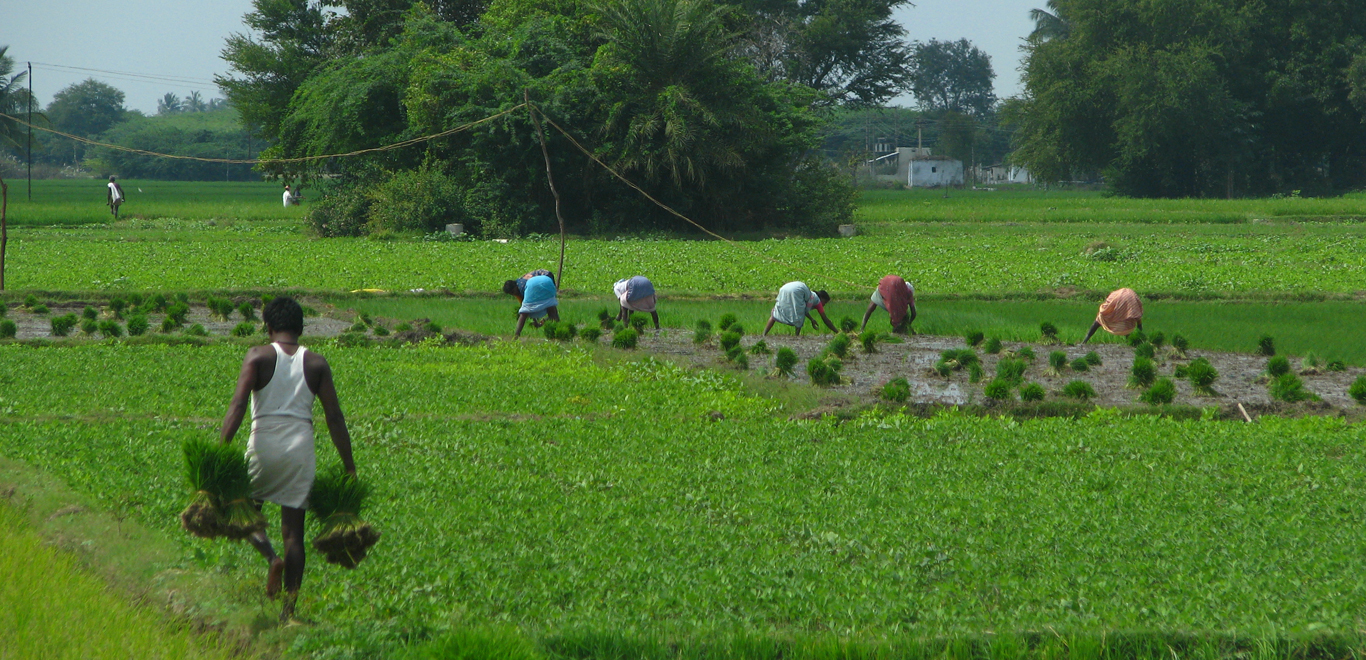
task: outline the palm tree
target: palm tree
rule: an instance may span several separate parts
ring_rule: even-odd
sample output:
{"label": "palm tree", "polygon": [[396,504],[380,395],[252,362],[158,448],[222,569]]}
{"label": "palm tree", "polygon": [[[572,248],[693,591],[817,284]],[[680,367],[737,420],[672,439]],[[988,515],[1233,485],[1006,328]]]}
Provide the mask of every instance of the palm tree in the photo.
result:
{"label": "palm tree", "polygon": [[202,112],[208,109],[207,105],[199,91],[192,91],[190,95],[184,100],[183,107],[184,111],[189,112]]}
{"label": "palm tree", "polygon": [[727,60],[736,38],[724,28],[724,10],[708,0],[607,0],[593,7],[600,18],[598,34],[608,42],[606,53],[608,75],[617,77],[626,93],[608,108],[604,130],[619,147],[615,163],[624,170],[641,170],[651,180],[666,175],[677,187],[687,183],[704,184],[709,171],[730,169],[744,165],[739,152],[719,134],[744,122],[753,111],[727,102],[725,87]]}
{"label": "palm tree", "polygon": [[184,105],[180,98],[173,93],[166,93],[158,102],[157,115],[168,115],[184,111]]}
{"label": "palm tree", "polygon": [[1041,43],[1055,39],[1063,39],[1067,37],[1070,31],[1070,23],[1063,17],[1063,13],[1059,8],[1057,0],[1047,0],[1046,5],[1047,9],[1034,8],[1030,13],[1030,18],[1035,24],[1035,28],[1028,38],[1032,41]]}
{"label": "palm tree", "polygon": [[[0,46],[0,112],[11,117],[16,117],[27,111],[30,100],[30,90],[22,85],[27,75],[25,72],[14,73],[15,64],[13,59],[7,55],[8,46]],[[0,143],[15,148],[20,147],[19,136],[23,134],[22,126],[8,117],[0,117]]]}

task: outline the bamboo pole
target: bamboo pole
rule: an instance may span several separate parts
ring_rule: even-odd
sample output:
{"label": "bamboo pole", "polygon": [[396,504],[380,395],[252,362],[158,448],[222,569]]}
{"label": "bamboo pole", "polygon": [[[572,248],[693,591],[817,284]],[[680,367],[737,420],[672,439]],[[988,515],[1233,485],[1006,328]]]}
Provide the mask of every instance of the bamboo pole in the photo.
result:
{"label": "bamboo pole", "polygon": [[555,211],[560,231],[560,252],[559,265],[555,282],[557,290],[563,289],[563,269],[565,252],[566,230],[561,211],[561,200],[553,180],[552,170],[545,136],[540,123],[536,116],[536,108],[529,102],[529,90],[524,90],[524,102],[537,133],[544,160],[548,183],[555,201]]}

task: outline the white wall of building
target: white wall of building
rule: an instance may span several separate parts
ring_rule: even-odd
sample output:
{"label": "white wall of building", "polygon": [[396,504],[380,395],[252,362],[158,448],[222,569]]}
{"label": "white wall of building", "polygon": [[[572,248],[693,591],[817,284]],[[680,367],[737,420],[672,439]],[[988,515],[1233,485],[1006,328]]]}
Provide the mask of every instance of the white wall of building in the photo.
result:
{"label": "white wall of building", "polygon": [[910,161],[907,185],[911,187],[932,187],[956,185],[964,185],[964,167],[961,161],[945,158],[918,158]]}

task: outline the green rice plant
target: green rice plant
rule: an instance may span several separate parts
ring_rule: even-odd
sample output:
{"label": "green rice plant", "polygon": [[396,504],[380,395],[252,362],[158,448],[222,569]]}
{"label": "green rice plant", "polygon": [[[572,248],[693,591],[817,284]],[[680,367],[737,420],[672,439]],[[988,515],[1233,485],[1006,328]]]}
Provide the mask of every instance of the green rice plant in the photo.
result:
{"label": "green rice plant", "polygon": [[1052,322],[1041,322],[1040,329],[1041,334],[1040,343],[1048,345],[1059,343],[1058,334],[1058,329]]}
{"label": "green rice plant", "polygon": [[319,317],[319,312],[315,309],[310,306],[306,305],[301,306],[304,317],[309,318]]}
{"label": "green rice plant", "polygon": [[849,353],[851,344],[849,336],[845,334],[838,334],[826,345],[826,351],[842,359],[847,357]]}
{"label": "green rice plant", "polygon": [[1080,380],[1073,380],[1066,384],[1062,390],[1062,394],[1067,397],[1084,401],[1088,400],[1097,396],[1095,390],[1088,382]]}
{"label": "green rice plant", "polygon": [[1155,346],[1150,343],[1144,343],[1134,347],[1135,357],[1152,359],[1155,358]]}
{"label": "green rice plant", "polygon": [[728,350],[726,354],[727,360],[735,365],[742,370],[747,370],[749,365],[747,354],[742,346],[737,345]]}
{"label": "green rice plant", "polygon": [[634,314],[630,317],[629,324],[638,333],[643,332],[648,322],[648,317],[642,314]]}
{"label": "green rice plant", "polygon": [[626,350],[636,349],[638,341],[638,334],[633,328],[625,328],[613,333],[612,344],[614,348]]}
{"label": "green rice plant", "polygon": [[780,347],[775,354],[775,363],[774,375],[779,376],[791,377],[798,360],[796,353],[791,349],[787,347]]}
{"label": "green rice plant", "polygon": [[967,346],[972,347],[976,347],[982,343],[984,339],[984,333],[979,330],[972,330],[974,331],[969,331],[964,334],[964,339]]}
{"label": "green rice plant", "polygon": [[231,331],[231,336],[244,338],[254,335],[256,331],[256,325],[250,322],[244,321],[238,323]]}
{"label": "green rice plant", "polygon": [[1022,346],[1014,351],[1016,358],[1032,362],[1036,357],[1035,353],[1030,346]]}
{"label": "green rice plant", "polygon": [[129,294],[128,300],[130,308],[135,310],[139,308],[143,305],[145,298],[143,294],[136,292]]}
{"label": "green rice plant", "polygon": [[879,391],[879,397],[886,401],[898,403],[903,403],[910,398],[910,387],[908,381],[904,378],[896,378],[885,383]]}
{"label": "green rice plant", "polygon": [[1068,360],[1065,352],[1061,351],[1052,351],[1049,355],[1049,366],[1047,370],[1048,374],[1054,376],[1060,376],[1063,369],[1067,366]]}
{"label": "green rice plant", "polygon": [[1002,342],[997,338],[993,337],[986,340],[983,351],[988,354],[999,354],[1002,349]]}
{"label": "green rice plant", "polygon": [[164,334],[168,334],[175,331],[179,327],[172,318],[167,317],[163,319],[159,330]]}
{"label": "green rice plant", "polygon": [[977,365],[980,371],[980,366],[978,357],[972,349],[952,349],[941,352],[941,357],[934,367],[935,371],[946,378],[953,372],[966,368],[970,370],[973,365]]}
{"label": "green rice plant", "polygon": [[1331,372],[1342,372],[1346,370],[1346,364],[1341,360],[1329,360],[1325,366],[1325,370]]}
{"label": "green rice plant", "polygon": [[144,312],[160,312],[165,310],[168,305],[168,301],[165,295],[161,293],[157,293],[147,298],[143,305]]}
{"label": "green rice plant", "polygon": [[114,297],[109,300],[108,306],[112,314],[115,319],[121,319],[128,306],[127,301],[120,297]]}
{"label": "green rice plant", "polygon": [[184,303],[178,302],[166,308],[166,318],[172,321],[175,327],[179,327],[185,323],[190,309],[188,305]]}
{"label": "green rice plant", "polygon": [[373,333],[377,336],[387,336],[391,334],[389,330],[385,327],[381,325],[377,325],[373,327]]}
{"label": "green rice plant", "polygon": [[1348,393],[1359,405],[1366,405],[1366,375],[1357,377],[1349,388]]}
{"label": "green rice plant", "polygon": [[399,333],[409,332],[413,330],[413,328],[411,324],[407,322],[401,322],[394,328],[394,332]]}
{"label": "green rice plant", "polygon": [[353,332],[364,333],[368,331],[369,327],[365,324],[359,321],[357,321],[350,326],[349,326],[346,332]]}
{"label": "green rice plant", "polygon": [[100,334],[106,338],[117,338],[123,336],[123,328],[116,320],[109,319],[98,322],[97,327]]}
{"label": "green rice plant", "polygon": [[989,382],[984,388],[984,395],[988,398],[993,400],[1002,401],[1013,399],[1012,383],[1000,378],[996,378]]}
{"label": "green rice plant", "polygon": [[433,334],[443,334],[443,329],[441,325],[433,321],[429,321],[423,325],[423,331]]}
{"label": "green rice plant", "polygon": [[1027,363],[1022,360],[1002,358],[996,363],[996,371],[997,379],[1007,383],[1012,386],[1019,386],[1023,381],[1023,377],[1027,367]]}
{"label": "green rice plant", "polygon": [[335,340],[337,346],[345,348],[367,348],[371,345],[368,336],[364,333],[350,331],[346,331],[338,335]]}
{"label": "green rice plant", "polygon": [[98,329],[98,325],[96,321],[88,319],[83,319],[80,326],[82,333],[88,336],[95,334]]}
{"label": "green rice plant", "polygon": [[1073,371],[1080,372],[1085,372],[1089,370],[1091,365],[1083,356],[1072,361],[1070,365]]}
{"label": "green rice plant", "polygon": [[128,316],[127,325],[127,332],[129,336],[140,336],[146,333],[150,325],[147,318],[142,313]]}
{"label": "green rice plant", "polygon": [[1189,375],[1188,373],[1189,367],[1185,364],[1178,364],[1174,367],[1173,374],[1173,378],[1183,379],[1187,379]]}
{"label": "green rice plant", "polygon": [[68,336],[78,323],[78,317],[74,314],[70,313],[65,315],[54,317],[50,319],[51,331],[52,336],[63,337]]}
{"label": "green rice plant", "polygon": [[1271,380],[1268,386],[1268,392],[1273,399],[1291,403],[1317,399],[1317,396],[1305,389],[1303,382],[1297,374],[1291,373],[1285,373]]}
{"label": "green rice plant", "polygon": [[1126,337],[1127,342],[1132,348],[1148,342],[1146,334],[1141,330],[1135,330]]}
{"label": "green rice plant", "polygon": [[745,328],[738,322],[731,325],[727,330],[727,332],[733,332],[743,337],[745,334]]}
{"label": "green rice plant", "polygon": [[178,292],[173,295],[173,299],[178,302],[188,304],[189,300],[188,294],[184,292]]}
{"label": "green rice plant", "polygon": [[843,365],[842,361],[833,356],[826,358],[818,356],[811,359],[807,365],[807,372],[812,384],[823,387],[828,387],[840,384],[841,380],[839,373]]}
{"label": "green rice plant", "polygon": [[543,335],[547,340],[560,341],[571,341],[577,336],[578,332],[577,326],[573,323],[564,321],[549,321],[542,326]]}
{"label": "green rice plant", "polygon": [[1129,387],[1136,388],[1146,388],[1152,386],[1157,377],[1157,370],[1156,365],[1152,359],[1143,357],[1136,357],[1131,368],[1131,374],[1128,383]]}
{"label": "green rice plant", "polygon": [[208,296],[205,303],[211,317],[220,321],[227,321],[233,309],[233,306],[230,300],[214,296]]}
{"label": "green rice plant", "polygon": [[6,317],[8,312],[8,306],[2,302],[0,302],[0,318]]}
{"label": "green rice plant", "polygon": [[1210,395],[1214,394],[1212,387],[1219,375],[1216,369],[1204,358],[1198,358],[1190,363],[1187,368],[1187,377],[1196,391],[1202,394]]}
{"label": "green rice plant", "polygon": [[610,310],[607,308],[601,308],[597,313],[597,319],[601,322],[611,320],[612,316]]}
{"label": "green rice plant", "polygon": [[9,339],[14,338],[17,334],[17,324],[13,321],[9,319],[0,320],[0,339]]}
{"label": "green rice plant", "polygon": [[98,317],[98,310],[94,306],[86,305],[82,312],[82,318],[88,320],[96,320]]}
{"label": "green rice plant", "polygon": [[880,333],[872,331],[868,331],[861,334],[859,338],[863,350],[865,354],[872,354],[877,352],[877,343],[881,337]]}
{"label": "green rice plant", "polygon": [[242,540],[265,528],[266,520],[251,502],[251,481],[246,458],[240,448],[228,444],[196,438],[185,441],[182,446],[185,462],[187,481],[192,495],[190,503],[180,516],[183,529],[202,538],[226,537],[233,540]]}
{"label": "green rice plant", "polygon": [[967,366],[969,377],[969,383],[977,383],[981,381],[985,375],[985,372],[980,362],[973,362]]}
{"label": "green rice plant", "polygon": [[[369,313],[362,311],[356,316],[356,320],[367,327],[373,325],[373,319]],[[243,305],[246,309],[239,308],[239,312],[248,320],[256,320],[250,315],[255,313],[251,307],[249,302],[244,302]]]}
{"label": "green rice plant", "polygon": [[[244,302],[237,308],[239,313],[245,321],[255,321],[258,320],[251,302]],[[367,325],[370,325],[370,317],[366,314],[361,314],[361,321]]]}
{"label": "green rice plant", "polygon": [[309,512],[322,526],[321,532],[312,541],[313,547],[324,555],[325,561],[353,570],[367,556],[368,552],[382,536],[372,525],[362,520],[360,515],[369,492],[367,484],[338,466],[322,472],[316,477],[308,498]]}
{"label": "green rice plant", "polygon": [[200,324],[196,323],[185,328],[183,333],[190,336],[207,336],[208,334],[207,330]]}
{"label": "green rice plant", "polygon": [[1091,351],[1083,356],[1083,358],[1089,366],[1102,366],[1102,360],[1096,351]]}
{"label": "green rice plant", "polygon": [[1289,358],[1285,356],[1275,356],[1268,359],[1266,370],[1267,375],[1274,378],[1290,372],[1291,367]]}
{"label": "green rice plant", "polygon": [[753,355],[767,355],[772,353],[765,340],[760,340],[750,347],[749,353]]}
{"label": "green rice plant", "polygon": [[741,340],[741,335],[732,332],[726,331],[721,334],[719,341],[722,352],[728,353],[729,351],[738,346]]}
{"label": "green rice plant", "polygon": [[696,324],[693,339],[694,344],[703,344],[710,340],[712,333],[712,327],[710,323],[704,319],[699,319]]}
{"label": "green rice plant", "polygon": [[738,320],[736,314],[727,312],[720,317],[717,327],[720,331],[725,331]]}
{"label": "green rice plant", "polygon": [[602,334],[601,328],[589,326],[591,327],[586,327],[579,331],[579,337],[589,344],[597,344]]}
{"label": "green rice plant", "polygon": [[1302,373],[1317,373],[1323,363],[1322,359],[1313,352],[1309,350],[1301,360],[1300,369]]}
{"label": "green rice plant", "polygon": [[35,294],[29,294],[24,298],[23,307],[30,309],[40,303]]}
{"label": "green rice plant", "polygon": [[1258,340],[1257,353],[1260,355],[1269,357],[1276,355],[1274,340],[1271,336],[1263,336]]}
{"label": "green rice plant", "polygon": [[1172,336],[1171,341],[1171,345],[1173,349],[1184,356],[1189,347],[1188,340],[1182,335],[1177,334]]}
{"label": "green rice plant", "polygon": [[838,326],[843,333],[851,333],[858,327],[858,323],[852,317],[845,316],[840,319]]}
{"label": "green rice plant", "polygon": [[37,315],[47,315],[50,311],[46,304],[39,303],[30,309],[31,313]]}
{"label": "green rice plant", "polygon": [[1046,392],[1043,386],[1034,382],[1023,384],[1020,388],[1020,397],[1022,401],[1029,402],[1034,402],[1041,401],[1046,397]]}
{"label": "green rice plant", "polygon": [[1172,380],[1168,378],[1159,378],[1151,386],[1140,395],[1140,401],[1152,405],[1165,405],[1174,402],[1176,391],[1175,386]]}
{"label": "green rice plant", "polygon": [[1165,345],[1166,341],[1166,336],[1162,331],[1158,331],[1149,336],[1149,342],[1154,347],[1159,349]]}

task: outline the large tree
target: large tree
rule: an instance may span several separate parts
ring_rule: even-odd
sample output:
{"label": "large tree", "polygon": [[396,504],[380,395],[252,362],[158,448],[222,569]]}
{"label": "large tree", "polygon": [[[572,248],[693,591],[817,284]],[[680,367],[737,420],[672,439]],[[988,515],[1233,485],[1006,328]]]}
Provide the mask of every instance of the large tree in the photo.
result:
{"label": "large tree", "polygon": [[942,42],[933,39],[928,42],[915,44],[911,58],[910,87],[918,103],[924,110],[957,113],[979,117],[984,117],[991,113],[996,101],[993,89],[994,75],[989,55],[974,46],[966,39]]}
{"label": "large tree", "polygon": [[[70,85],[57,92],[45,113],[54,127],[64,132],[83,137],[97,136],[108,130],[124,116],[124,92],[105,83],[92,79],[88,79],[82,82]],[[67,143],[71,150],[65,154],[74,162],[79,162],[84,154],[84,145],[75,141]]]}
{"label": "large tree", "polygon": [[1154,3],[1143,0],[1053,0],[1049,18],[1038,16],[1040,31],[1026,43],[1025,94],[1007,113],[1019,129],[1016,159],[1043,180],[1063,180],[1079,172],[1102,172],[1119,193],[1144,196],[1225,196],[1295,190],[1322,193],[1366,185],[1366,129],[1360,104],[1354,104],[1353,63],[1361,52],[1366,16],[1351,0],[1235,2],[1224,0]]}

